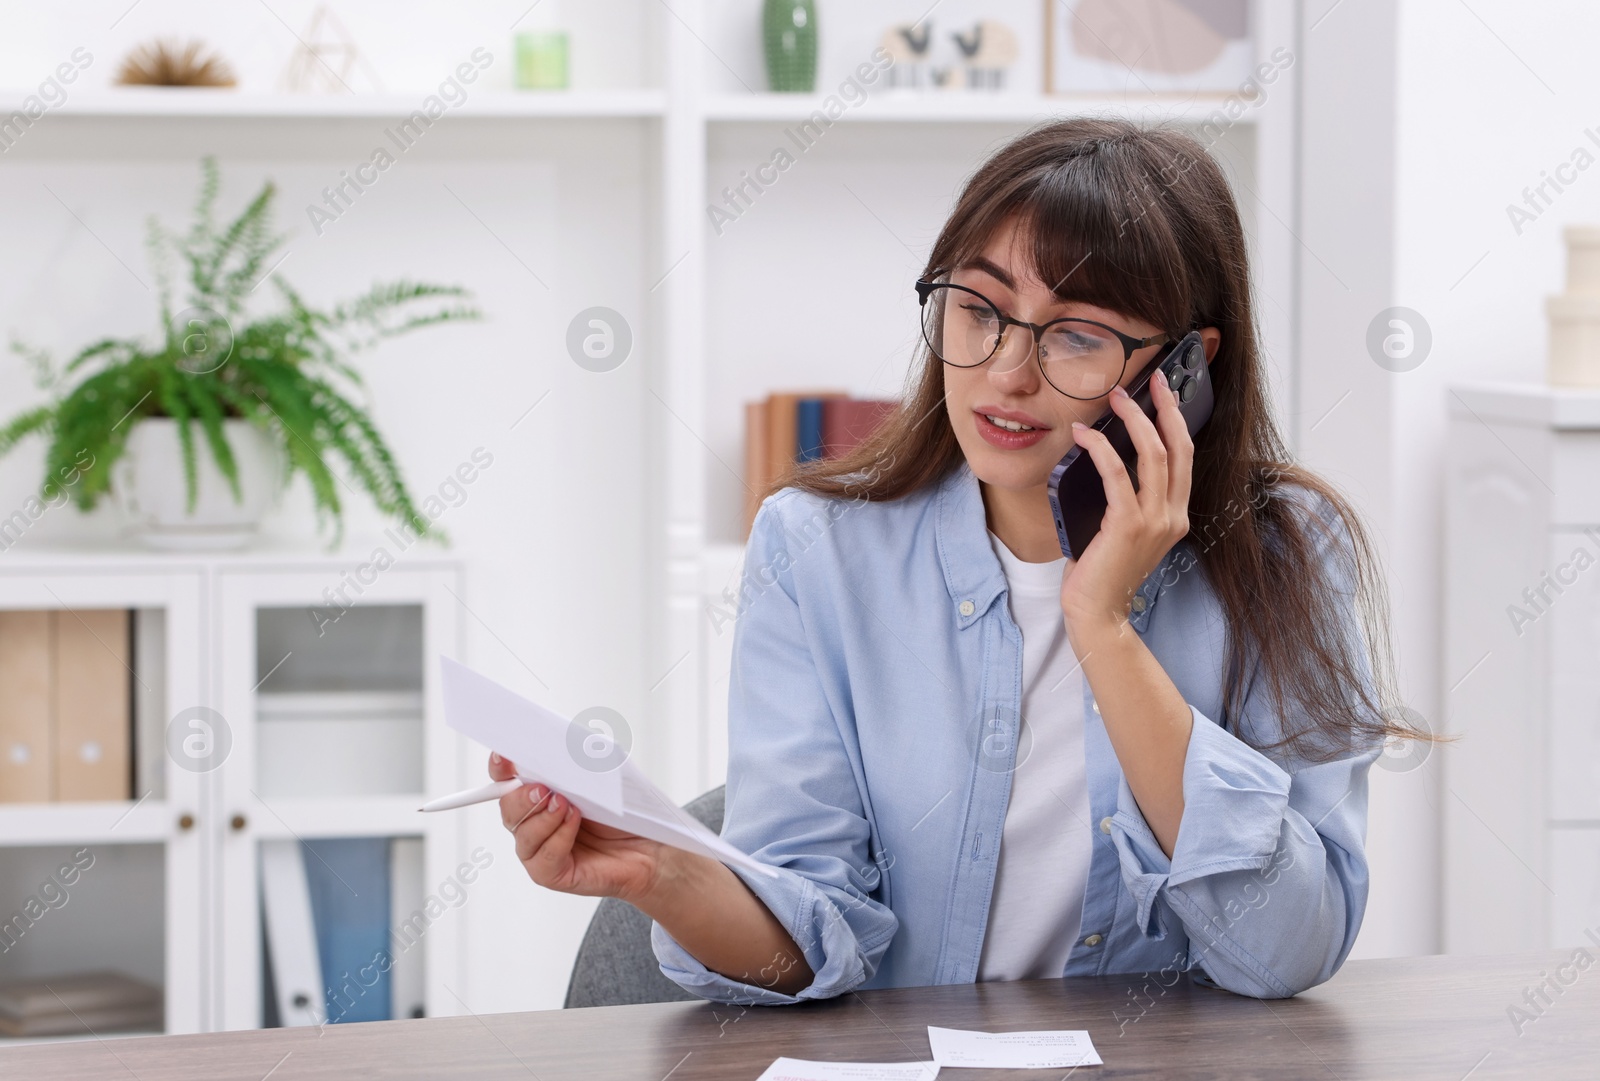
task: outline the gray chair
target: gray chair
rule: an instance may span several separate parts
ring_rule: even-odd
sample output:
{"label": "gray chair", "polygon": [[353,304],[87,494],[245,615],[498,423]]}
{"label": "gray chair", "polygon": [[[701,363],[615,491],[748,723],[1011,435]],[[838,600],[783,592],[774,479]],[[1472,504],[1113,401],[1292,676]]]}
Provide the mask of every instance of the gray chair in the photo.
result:
{"label": "gray chair", "polygon": [[[650,941],[652,920],[635,907],[617,898],[603,898],[586,932],[575,961],[563,1007],[570,1008],[694,1000],[699,999],[662,975]],[[684,809],[715,833],[721,834],[725,804],[725,786],[718,786],[684,805]]]}

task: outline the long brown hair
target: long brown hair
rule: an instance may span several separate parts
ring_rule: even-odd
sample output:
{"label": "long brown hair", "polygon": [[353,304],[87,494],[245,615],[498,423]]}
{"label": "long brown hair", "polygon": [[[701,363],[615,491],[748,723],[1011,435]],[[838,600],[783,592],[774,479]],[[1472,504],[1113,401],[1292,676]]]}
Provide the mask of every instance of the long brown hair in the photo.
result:
{"label": "long brown hair", "polygon": [[[1170,127],[1144,128],[1124,120],[1077,118],[1036,127],[1000,149],[970,178],[928,257],[926,278],[951,270],[980,254],[998,227],[1012,216],[1031,239],[1034,270],[1059,299],[1089,303],[1146,320],[1175,338],[1196,327],[1219,327],[1221,345],[1209,368],[1215,391],[1214,413],[1196,436],[1188,540],[1227,617],[1229,638],[1221,720],[1260,749],[1322,761],[1389,737],[1430,741],[1434,737],[1403,720],[1389,645],[1387,592],[1376,555],[1355,509],[1332,485],[1294,463],[1270,413],[1254,323],[1246,243],[1233,196],[1220,168],[1192,136]],[[900,403],[870,438],[845,458],[806,463],[775,482],[827,496],[893,501],[944,478],[964,460],[945,408],[943,364],[924,347]],[[1344,584],[1329,579],[1318,557],[1323,528],[1285,493],[1285,485],[1298,485],[1328,502],[1351,535],[1340,569]],[[1287,725],[1291,697],[1302,704],[1305,720],[1267,743],[1238,724],[1243,699],[1258,678]],[[1364,643],[1341,614],[1353,587]]]}

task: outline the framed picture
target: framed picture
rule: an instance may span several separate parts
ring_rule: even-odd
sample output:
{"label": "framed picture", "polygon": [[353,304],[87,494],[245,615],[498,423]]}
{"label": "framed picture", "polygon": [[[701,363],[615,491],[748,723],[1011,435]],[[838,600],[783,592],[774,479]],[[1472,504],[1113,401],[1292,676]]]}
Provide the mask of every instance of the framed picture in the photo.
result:
{"label": "framed picture", "polygon": [[1046,92],[1051,93],[1137,94],[1230,93],[1250,78],[1257,58],[1252,33],[1251,0],[1046,0]]}

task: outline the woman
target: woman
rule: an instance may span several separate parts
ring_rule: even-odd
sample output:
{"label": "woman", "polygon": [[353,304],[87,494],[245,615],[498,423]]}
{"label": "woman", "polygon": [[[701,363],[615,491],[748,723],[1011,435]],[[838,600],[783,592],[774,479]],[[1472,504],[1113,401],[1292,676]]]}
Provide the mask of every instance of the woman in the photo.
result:
{"label": "woman", "polygon": [[[788,1003],[862,988],[1165,970],[1257,998],[1286,997],[1330,978],[1350,951],[1366,905],[1366,774],[1387,736],[1427,737],[1394,723],[1382,583],[1357,515],[1328,484],[1290,462],[1268,410],[1252,315],[1246,247],[1233,197],[1218,167],[1189,135],[1110,120],[1070,120],[1039,128],[1006,145],[971,178],[933,248],[921,284],[925,353],[898,411],[850,458],[804,465],[759,509],[748,544],[731,679],[726,840],[782,872],[773,880],[582,820],[562,797],[529,785],[502,799],[502,816],[533,881],[557,891],[623,897],[649,915],[662,972],[697,995],[725,1002]],[[1156,354],[1193,328],[1202,337],[1216,398],[1213,416],[1192,440],[1164,381],[1156,379],[1154,424],[1123,390]],[[1076,560],[1062,559],[1045,491],[1050,469],[1076,443],[1091,456],[1108,494],[1102,529]],[[1093,421],[1109,408],[1124,420],[1137,447],[1137,486]]]}

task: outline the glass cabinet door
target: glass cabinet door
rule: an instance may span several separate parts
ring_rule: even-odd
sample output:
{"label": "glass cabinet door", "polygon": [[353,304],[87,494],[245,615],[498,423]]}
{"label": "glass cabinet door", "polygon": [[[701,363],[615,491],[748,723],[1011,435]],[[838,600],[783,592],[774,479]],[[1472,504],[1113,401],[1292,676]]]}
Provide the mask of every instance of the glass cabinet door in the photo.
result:
{"label": "glass cabinet door", "polygon": [[134,1032],[190,1033],[208,1027],[204,776],[213,759],[187,721],[204,717],[202,575],[135,562],[128,564],[17,554],[0,573],[0,981],[9,1011],[0,1040],[90,1039]]}
{"label": "glass cabinet door", "polygon": [[437,1011],[458,962],[455,922],[428,917],[424,882],[447,877],[462,860],[458,822],[416,812],[427,795],[462,788],[460,737],[443,727],[437,655],[457,655],[451,567],[390,568],[353,603],[329,603],[344,567],[228,571],[218,576],[219,690],[235,745],[216,782],[223,820],[220,980],[226,1029],[419,1017]]}

